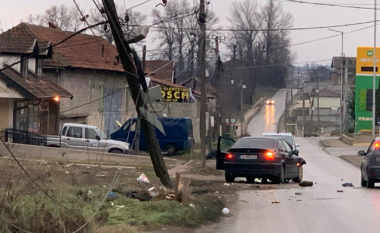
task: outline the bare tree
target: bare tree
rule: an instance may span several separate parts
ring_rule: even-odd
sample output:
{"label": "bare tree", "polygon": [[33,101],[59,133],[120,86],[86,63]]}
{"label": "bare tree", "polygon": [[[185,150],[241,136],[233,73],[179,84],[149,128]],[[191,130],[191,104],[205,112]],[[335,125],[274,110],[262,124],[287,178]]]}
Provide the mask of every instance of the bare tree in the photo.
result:
{"label": "bare tree", "polygon": [[233,38],[230,43],[238,45],[241,53],[245,51],[247,59],[249,63],[253,63],[253,46],[255,41],[259,34],[258,30],[261,25],[261,21],[259,15],[257,1],[246,0],[242,2],[232,2],[230,9],[230,15],[228,18],[233,29],[242,30],[240,31],[233,32],[229,35]]}

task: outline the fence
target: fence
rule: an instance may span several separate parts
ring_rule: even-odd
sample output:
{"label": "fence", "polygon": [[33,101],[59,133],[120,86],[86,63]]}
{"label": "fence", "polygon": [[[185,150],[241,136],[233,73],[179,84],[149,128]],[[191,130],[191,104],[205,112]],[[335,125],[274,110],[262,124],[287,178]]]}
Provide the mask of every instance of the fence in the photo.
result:
{"label": "fence", "polygon": [[31,145],[46,146],[47,144],[47,140],[45,136],[42,136],[28,131],[15,129],[11,128],[7,128],[7,129],[0,131],[0,136],[5,142],[12,143],[28,144]]}

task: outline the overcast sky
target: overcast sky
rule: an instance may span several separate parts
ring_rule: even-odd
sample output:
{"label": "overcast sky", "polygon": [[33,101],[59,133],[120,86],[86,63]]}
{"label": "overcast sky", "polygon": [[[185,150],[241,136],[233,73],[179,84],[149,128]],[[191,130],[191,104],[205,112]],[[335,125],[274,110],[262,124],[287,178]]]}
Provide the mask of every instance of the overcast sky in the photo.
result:
{"label": "overcast sky", "polygon": [[[354,9],[326,6],[320,6],[290,2],[282,0],[278,0],[282,4],[285,11],[293,14],[294,20],[293,28],[299,28],[349,24],[374,20],[374,11],[365,9]],[[45,9],[55,4],[66,4],[70,6],[74,4],[71,0],[0,0],[0,20],[3,26],[9,28],[16,25],[30,13],[32,14],[43,13]],[[296,65],[306,62],[316,61],[320,64],[325,64],[330,63],[332,56],[340,56],[341,50],[341,37],[339,36],[334,38],[292,47],[292,51],[296,53]],[[346,56],[356,56],[356,48],[359,46],[373,46],[374,39],[374,28],[373,27],[358,32],[350,33],[344,36],[344,52]],[[339,34],[325,29],[320,29],[316,30],[306,30],[292,31],[291,36],[293,45],[295,44]],[[229,8],[232,0],[207,0],[211,2],[209,7],[216,12],[220,19],[220,26],[226,28],[228,24],[227,17],[229,13]],[[374,0],[304,0],[315,3],[350,4],[362,7],[372,8],[374,6],[365,4],[373,4]],[[162,0],[151,0],[151,1],[134,9],[150,16],[151,10]],[[335,28],[334,29],[347,33],[354,30],[373,25],[373,23],[360,25]],[[130,7],[147,0],[115,0],[116,4],[123,6]],[[81,7],[85,9],[89,9],[94,7],[92,0],[77,0]],[[147,39],[148,46],[153,46],[152,42],[153,33]],[[255,0],[261,5],[265,4],[268,0]],[[380,30],[379,30],[378,43],[380,47]],[[188,0],[192,3],[196,0]],[[148,22],[153,21],[149,17]],[[377,18],[380,19],[380,13]]]}

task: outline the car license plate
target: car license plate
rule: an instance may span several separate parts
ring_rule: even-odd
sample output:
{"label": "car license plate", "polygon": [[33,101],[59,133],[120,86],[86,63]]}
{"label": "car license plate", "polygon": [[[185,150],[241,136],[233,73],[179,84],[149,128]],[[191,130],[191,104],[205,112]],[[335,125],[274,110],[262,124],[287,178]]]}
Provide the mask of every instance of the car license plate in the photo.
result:
{"label": "car license plate", "polygon": [[251,159],[252,160],[257,159],[257,155],[241,155],[240,158],[243,159],[249,159],[247,160]]}

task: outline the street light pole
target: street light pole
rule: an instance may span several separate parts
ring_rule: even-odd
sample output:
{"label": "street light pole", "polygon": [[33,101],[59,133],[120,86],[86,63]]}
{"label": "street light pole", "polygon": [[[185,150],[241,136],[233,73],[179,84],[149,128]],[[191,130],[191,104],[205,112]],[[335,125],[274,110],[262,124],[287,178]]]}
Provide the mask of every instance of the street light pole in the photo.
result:
{"label": "street light pole", "polygon": [[374,62],[373,69],[373,90],[372,117],[372,136],[374,139],[375,135],[376,115],[376,27],[377,27],[376,23],[377,17],[377,0],[375,0],[374,7],[374,40],[373,59],[373,64]]}
{"label": "street light pole", "polygon": [[[341,66],[340,83],[340,112],[341,110],[340,117],[340,138],[342,137],[343,131],[343,110],[342,112],[343,104],[343,60],[345,56],[344,51],[344,33],[345,32],[332,29],[328,29],[328,30],[336,32],[341,33],[342,37],[341,57]],[[344,110],[345,112],[345,109]]]}

